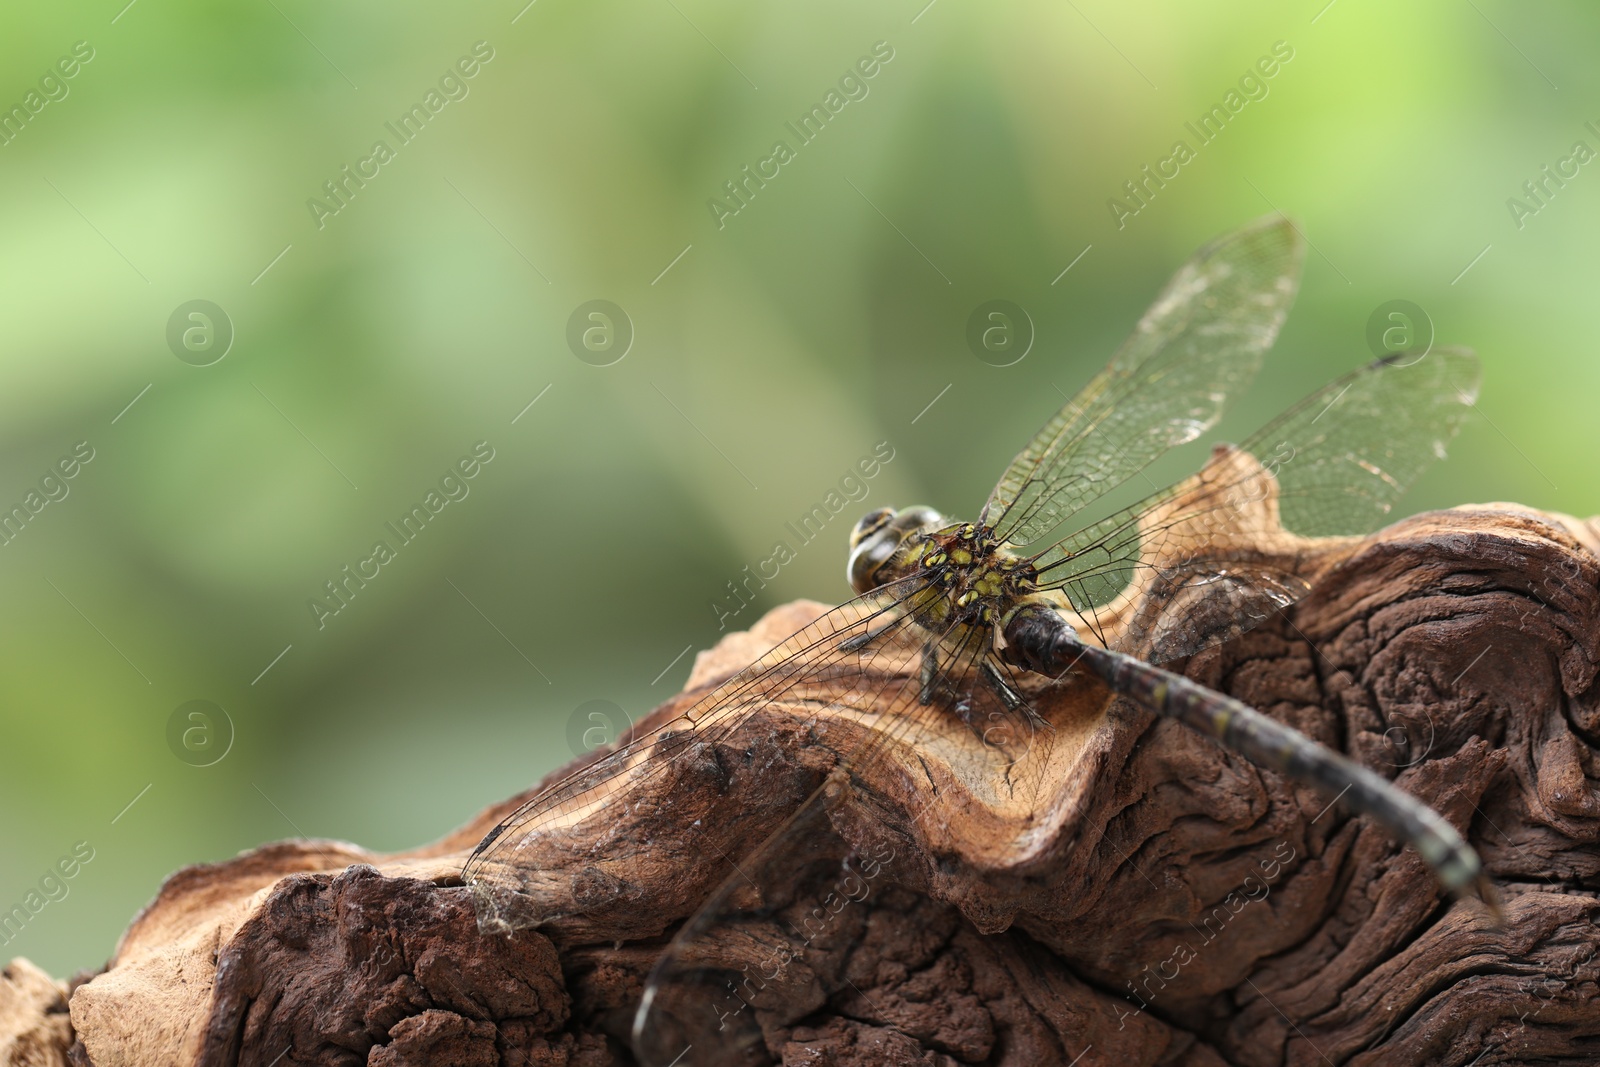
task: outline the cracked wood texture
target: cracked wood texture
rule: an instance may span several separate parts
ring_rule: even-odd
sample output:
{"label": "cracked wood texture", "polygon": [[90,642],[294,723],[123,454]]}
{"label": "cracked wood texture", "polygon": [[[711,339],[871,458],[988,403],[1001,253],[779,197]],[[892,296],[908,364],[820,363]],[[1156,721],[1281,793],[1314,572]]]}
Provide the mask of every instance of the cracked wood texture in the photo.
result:
{"label": "cracked wood texture", "polygon": [[[756,1010],[770,1062],[793,1064],[1218,1065],[1600,1063],[1600,687],[1600,524],[1503,504],[1424,514],[1316,557],[1314,591],[1291,612],[1179,666],[1187,673],[1349,754],[1435,806],[1477,847],[1506,904],[1506,928],[1491,928],[1479,903],[1442,900],[1418,856],[1316,795],[1082,681],[1036,695],[1054,741],[1026,811],[962,774],[977,737],[954,729],[907,774],[908,752],[873,765],[832,821],[852,847],[908,849],[919,872],[846,913],[850,943],[838,950],[848,992]],[[714,889],[726,866],[711,853],[747,854],[828,775],[829,751],[806,741],[823,709],[772,706],[654,796],[581,826],[543,857],[552,923],[508,938],[480,936],[459,868],[476,841],[529,793],[489,809],[440,842],[405,854],[379,855],[339,842],[283,842],[172,875],[128,929],[103,972],[60,984],[20,959],[0,974],[0,1051],[9,1065],[528,1065],[584,1067],[632,1063],[625,1037],[647,973],[674,931]],[[645,730],[824,610],[799,601],[701,655],[686,691],[639,725]],[[751,941],[718,942],[730,972],[753,960]],[[941,819],[918,819],[930,780],[946,794]]]}

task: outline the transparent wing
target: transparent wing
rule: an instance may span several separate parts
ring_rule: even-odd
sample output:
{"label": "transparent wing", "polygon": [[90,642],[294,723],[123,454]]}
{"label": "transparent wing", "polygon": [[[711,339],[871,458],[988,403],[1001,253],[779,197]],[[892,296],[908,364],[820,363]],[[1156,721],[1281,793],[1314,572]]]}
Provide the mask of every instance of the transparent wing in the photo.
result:
{"label": "transparent wing", "polygon": [[[788,1029],[839,994],[854,1001],[856,1011],[871,1017],[875,1008],[858,988],[871,977],[852,973],[852,947],[862,938],[882,894],[907,881],[908,857],[883,840],[857,851],[834,830],[838,810],[850,803],[851,782],[889,745],[914,742],[931,717],[955,714],[970,720],[983,704],[999,698],[984,691],[979,670],[989,651],[989,637],[979,629],[947,632],[935,644],[937,661],[889,684],[871,698],[888,719],[769,840],[740,863],[696,915],[682,927],[651,973],[634,1023],[634,1051],[646,1067],[688,1067],[771,1062],[784,1051],[767,1044],[770,1032]],[[930,788],[920,820],[941,800]],[[1016,758],[1015,746],[993,751],[997,761]]]}
{"label": "transparent wing", "polygon": [[1193,440],[1217,422],[1229,394],[1248,385],[1277,335],[1297,289],[1304,246],[1288,220],[1273,215],[1205,246],[1174,276],[1105,369],[1042,428],[1001,477],[979,517],[1003,539],[1023,547],[1038,541],[1079,509],[1137,473],[1169,448]]}
{"label": "transparent wing", "polygon": [[1308,586],[1293,570],[1296,537],[1363,533],[1377,525],[1428,464],[1441,457],[1476,399],[1480,371],[1477,356],[1466,350],[1440,348],[1422,355],[1407,353],[1381,359],[1334,382],[1301,401],[1234,450],[1219,450],[1202,472],[1061,541],[1036,556],[1041,586],[1062,590],[1073,609],[1098,633],[1118,608],[1133,612],[1118,619],[1120,636],[1110,646],[1155,662],[1184,656],[1243,632],[1304,595]]}
{"label": "transparent wing", "polygon": [[1474,351],[1442,347],[1423,354],[1401,353],[1379,359],[1307,397],[1245,442],[1246,451],[1274,456],[1281,520],[1285,528],[1307,537],[1369,532],[1388,516],[1395,502],[1429,465],[1445,456],[1448,445],[1475,404],[1481,379],[1481,364]]}
{"label": "transparent wing", "polygon": [[887,586],[837,607],[791,636],[664,725],[624,745],[540,791],[487,834],[466,863],[462,877],[473,892],[480,930],[504,933],[549,922],[563,913],[551,910],[564,869],[549,871],[552,855],[560,855],[570,842],[598,840],[583,824],[600,817],[615,822],[633,795],[648,788],[660,792],[664,776],[675,774],[734,733],[749,716],[767,704],[797,698],[813,683],[845,688],[871,668],[884,669],[892,656],[905,654],[904,639],[877,642],[866,659],[850,645],[870,634],[903,635],[910,625],[903,601],[919,592],[917,584],[907,581]]}
{"label": "transparent wing", "polygon": [[[567,913],[572,871],[628,845],[616,839],[630,830],[630,815],[639,799],[672,796],[674,775],[692,775],[758,711],[768,706],[845,708],[856,720],[875,724],[863,736],[884,740],[895,736],[914,744],[917,733],[951,712],[985,740],[999,777],[1026,747],[1030,721],[1019,711],[1002,707],[987,686],[974,695],[980,679],[972,670],[973,656],[988,647],[977,630],[933,635],[917,619],[917,611],[943,593],[909,577],[835,608],[789,638],[670,721],[542,790],[484,837],[465,865],[462,878],[472,889],[481,930],[502,932],[549,923]],[[832,720],[815,731],[846,765],[859,766],[869,753],[851,754]],[[709,836],[696,851],[712,857],[720,852]]]}

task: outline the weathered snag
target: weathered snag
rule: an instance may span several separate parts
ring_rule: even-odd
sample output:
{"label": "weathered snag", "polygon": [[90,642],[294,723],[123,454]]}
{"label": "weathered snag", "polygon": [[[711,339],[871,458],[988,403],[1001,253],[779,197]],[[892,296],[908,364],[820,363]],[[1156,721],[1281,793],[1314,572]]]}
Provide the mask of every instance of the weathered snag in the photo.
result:
{"label": "weathered snag", "polygon": [[[1312,591],[1289,615],[1181,664],[1184,673],[1294,726],[1426,799],[1476,847],[1506,904],[1506,928],[1491,929],[1477,904],[1443,901],[1421,861],[1366,821],[1080,679],[1034,694],[1053,729],[1007,789],[975,775],[981,742],[958,723],[918,751],[893,747],[860,778],[861,794],[834,814],[833,833],[861,850],[887,844],[915,858],[914,876],[874,897],[837,951],[851,984],[792,1019],[793,1004],[757,1010],[770,1059],[795,1064],[1570,1064],[1600,1063],[1600,669],[1600,525],[1496,504],[1410,518],[1319,563]],[[508,938],[480,937],[459,867],[472,846],[527,794],[488,809],[442,842],[387,856],[332,842],[285,842],[173,875],[130,927],[105,970],[69,989],[19,959],[0,974],[0,1061],[33,1065],[489,1064],[606,1065],[632,1062],[623,1042],[646,975],[670,935],[721,880],[725,860],[753,849],[829,772],[832,752],[875,725],[852,716],[827,724],[838,746],[816,744],[818,707],[771,706],[653,796],[571,830],[543,855],[554,923]],[[785,606],[700,658],[687,693],[657,711],[644,729],[823,610],[805,601]],[[753,959],[751,943],[731,938],[708,947],[731,972]],[[944,794],[937,818],[925,813],[931,787]]]}

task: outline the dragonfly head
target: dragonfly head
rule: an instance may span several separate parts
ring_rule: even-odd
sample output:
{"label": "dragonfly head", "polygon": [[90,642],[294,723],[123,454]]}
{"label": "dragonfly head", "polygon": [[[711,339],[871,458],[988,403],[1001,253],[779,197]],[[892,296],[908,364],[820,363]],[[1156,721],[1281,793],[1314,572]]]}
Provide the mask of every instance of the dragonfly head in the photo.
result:
{"label": "dragonfly head", "polygon": [[916,506],[904,509],[881,508],[868,513],[857,522],[850,535],[850,552],[847,568],[847,577],[853,589],[860,595],[882,585],[890,576],[881,573],[903,544],[914,534],[928,532],[946,525],[947,519],[930,507]]}

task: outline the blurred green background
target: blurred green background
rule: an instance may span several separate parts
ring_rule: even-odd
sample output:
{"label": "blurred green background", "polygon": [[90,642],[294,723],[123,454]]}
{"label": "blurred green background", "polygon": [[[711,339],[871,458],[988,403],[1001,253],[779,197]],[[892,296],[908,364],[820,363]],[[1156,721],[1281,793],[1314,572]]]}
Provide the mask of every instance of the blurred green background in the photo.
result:
{"label": "blurred green background", "polygon": [[[1313,245],[1301,298],[1261,378],[1216,436],[1236,438],[1304,391],[1368,359],[1367,318],[1393,298],[1425,308],[1442,340],[1478,347],[1487,367],[1479,414],[1404,508],[1503,499],[1586,514],[1600,510],[1595,297],[1600,165],[1585,166],[1519,227],[1505,202],[1582,140],[1600,149],[1600,74],[1592,60],[1600,10],[1574,3],[1267,4],[959,3],[477,2],[457,6],[163,3],[9,6],[0,19],[0,107],[20,106],[79,40],[94,52],[1,147],[0,505],[19,504],[79,441],[95,456],[0,552],[0,910],[22,902],[60,857],[85,840],[95,856],[3,949],[62,975],[99,964],[169,871],[303,832],[390,851],[429,841],[570,759],[597,700],[637,717],[681,686],[696,651],[720,636],[714,601],[880,440],[896,457],[730,628],[789,598],[843,599],[844,536],[860,510],[919,501],[970,516],[1016,448],[1104,360],[1177,265],[1206,239],[1277,208],[1296,216]],[[320,629],[307,601],[370,548],[480,440],[495,451],[469,487]],[[1119,230],[1107,201],[1159,159],[1280,40],[1294,54],[1214,140]],[[964,340],[972,309],[993,298],[1023,306],[1038,334],[1028,357],[1006,368],[980,362]],[[624,359],[598,368],[568,349],[568,317],[595,298],[624,308],[635,335]],[[165,336],[175,308],[200,298],[220,306],[236,334],[226,355],[176,357]],[[891,57],[810,144],[786,130],[881,41]],[[493,54],[408,144],[386,130],[482,40]],[[795,156],[721,228],[707,201],[783,139]],[[382,138],[395,154],[320,227],[306,203]],[[168,742],[175,709],[200,699],[226,710],[214,733]]]}

